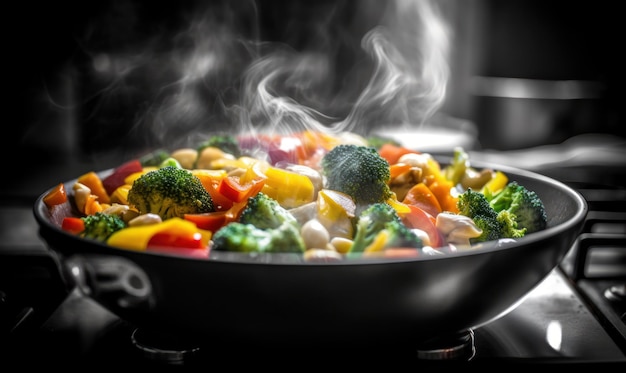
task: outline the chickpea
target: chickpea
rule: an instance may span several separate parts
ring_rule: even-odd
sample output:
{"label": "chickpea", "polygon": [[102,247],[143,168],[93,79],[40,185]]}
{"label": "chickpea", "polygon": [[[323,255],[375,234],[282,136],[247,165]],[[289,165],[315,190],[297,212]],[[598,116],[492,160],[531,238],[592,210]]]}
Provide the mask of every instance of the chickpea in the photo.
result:
{"label": "chickpea", "polygon": [[347,238],[341,237],[335,237],[330,240],[330,245],[332,245],[336,251],[342,254],[347,254],[350,249],[353,243],[353,241]]}
{"label": "chickpea", "polygon": [[138,216],[134,218],[128,222],[128,225],[133,227],[142,226],[161,223],[162,221],[161,217],[157,214],[149,213],[145,214],[143,214]]}
{"label": "chickpea", "polygon": [[141,214],[137,211],[133,209],[129,209],[125,211],[124,211],[121,216],[122,218],[127,224],[132,220],[140,215]]}
{"label": "chickpea", "polygon": [[493,170],[489,169],[484,169],[479,172],[471,168],[467,168],[465,172],[461,179],[461,183],[464,189],[471,188],[475,190],[480,190],[486,183],[492,179],[494,174]]}
{"label": "chickpea", "polygon": [[102,211],[103,213],[111,215],[117,215],[122,216],[124,212],[129,210],[131,208],[127,205],[116,203],[114,203]]}
{"label": "chickpea", "polygon": [[304,254],[304,260],[308,262],[334,262],[342,260],[343,258],[341,254],[333,250],[321,249],[307,249]]}
{"label": "chickpea", "polygon": [[188,169],[193,169],[195,165],[196,160],[198,157],[198,153],[196,149],[188,148],[182,148],[175,151],[171,153],[171,157],[175,159],[180,163],[181,167]]}
{"label": "chickpea", "polygon": [[330,240],[330,236],[328,231],[321,222],[316,219],[311,219],[304,224],[301,229],[301,235],[305,243],[306,249],[321,248],[325,248]]}
{"label": "chickpea", "polygon": [[317,209],[316,202],[314,201],[303,205],[289,209],[291,213],[302,226],[308,221],[315,218],[317,213]]}
{"label": "chickpea", "polygon": [[410,165],[414,167],[417,167],[424,170],[429,168],[429,160],[433,157],[427,153],[408,153],[403,155],[398,159],[397,163],[405,163]]}
{"label": "chickpea", "polygon": [[229,157],[229,158],[233,158],[232,155],[228,155],[220,149],[216,147],[205,147],[199,154],[196,163],[196,168],[203,169],[211,169],[212,167],[211,165],[214,161]]}

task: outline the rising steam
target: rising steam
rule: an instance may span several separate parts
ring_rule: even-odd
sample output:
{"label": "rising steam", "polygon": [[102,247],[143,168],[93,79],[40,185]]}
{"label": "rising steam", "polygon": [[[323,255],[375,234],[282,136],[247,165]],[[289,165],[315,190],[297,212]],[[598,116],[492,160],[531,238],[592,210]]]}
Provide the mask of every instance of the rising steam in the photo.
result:
{"label": "rising steam", "polygon": [[[85,49],[92,55],[94,71],[99,77],[108,76],[107,85],[97,93],[103,96],[139,91],[146,92],[134,109],[142,109],[134,116],[133,131],[144,140],[149,132],[153,142],[170,145],[176,138],[180,142],[217,130],[287,132],[308,129],[330,132],[350,131],[363,134],[382,127],[421,126],[438,110],[444,99],[448,75],[448,31],[435,2],[428,0],[398,0],[389,2],[369,1],[359,2],[357,6],[378,8],[368,20],[367,29],[360,35],[353,29],[343,31],[337,25],[349,28],[362,20],[340,18],[332,28],[328,19],[320,19],[314,30],[313,42],[296,45],[262,39],[256,2],[242,3],[227,12],[217,12],[213,9],[189,11],[182,23],[184,27],[173,36],[159,35],[153,37],[143,48],[135,46],[122,51]],[[355,53],[346,59],[346,51]],[[253,20],[246,24],[242,19]]]}

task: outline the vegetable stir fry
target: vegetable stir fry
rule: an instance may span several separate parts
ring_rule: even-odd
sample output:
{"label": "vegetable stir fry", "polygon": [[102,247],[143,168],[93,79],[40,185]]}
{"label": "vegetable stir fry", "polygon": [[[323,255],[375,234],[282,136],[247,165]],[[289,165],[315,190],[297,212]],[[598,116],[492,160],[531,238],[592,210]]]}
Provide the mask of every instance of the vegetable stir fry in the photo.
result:
{"label": "vegetable stir fry", "polygon": [[504,239],[515,239],[546,228],[546,211],[539,197],[498,170],[472,168],[467,152],[456,147],[450,164],[443,167],[429,154],[406,148],[394,142],[379,138],[365,138],[352,134],[334,136],[308,131],[288,135],[217,135],[193,148],[161,150],[121,165],[102,178],[95,171],[81,175],[71,187],[61,183],[44,196],[43,200],[49,209],[52,220],[68,233],[128,250],[154,251],[208,258],[211,251],[232,251],[248,253],[295,253],[310,261],[333,261],[361,257],[412,257],[475,249],[483,242]]}

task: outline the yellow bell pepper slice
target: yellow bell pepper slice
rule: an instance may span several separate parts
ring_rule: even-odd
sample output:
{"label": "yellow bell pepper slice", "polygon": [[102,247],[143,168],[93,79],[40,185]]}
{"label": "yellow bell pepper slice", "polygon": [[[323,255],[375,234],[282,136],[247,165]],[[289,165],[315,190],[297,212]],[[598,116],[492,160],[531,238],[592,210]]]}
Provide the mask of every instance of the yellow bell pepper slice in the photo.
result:
{"label": "yellow bell pepper slice", "polygon": [[316,202],[317,218],[326,228],[332,237],[339,237],[348,239],[352,239],[353,235],[353,226],[351,220],[355,215],[356,205],[350,196],[344,193],[327,189],[323,189],[319,191]]}
{"label": "yellow bell pepper slice", "polygon": [[146,166],[148,167],[144,167],[142,171],[132,173],[125,178],[124,179],[124,183],[130,185],[132,185],[136,179],[140,177],[146,173],[157,169],[157,167],[151,166]]}
{"label": "yellow bell pepper slice", "polygon": [[128,195],[130,188],[131,190],[131,185],[127,184],[124,184],[115,189],[115,191],[111,194],[110,198],[110,202],[113,203],[128,205]]}
{"label": "yellow bell pepper slice", "polygon": [[378,232],[372,243],[364,249],[364,255],[369,255],[383,251],[387,242],[389,238],[389,232],[385,229]]}
{"label": "yellow bell pepper slice", "polygon": [[270,166],[263,170],[263,172],[267,178],[263,187],[262,192],[274,199],[278,201],[281,206],[288,208],[297,207],[313,201],[315,197],[314,192],[314,186],[312,181],[306,176],[287,170]]}
{"label": "yellow bell pepper slice", "polygon": [[147,225],[124,228],[112,234],[107,241],[108,245],[120,248],[139,251],[145,251],[151,238],[158,233],[165,233],[175,235],[187,236],[199,233],[202,235],[202,242],[207,247],[211,236],[211,232],[197,228],[195,224],[178,217],[174,217],[160,223]]}
{"label": "yellow bell pepper slice", "polygon": [[508,182],[508,178],[506,174],[501,171],[496,171],[494,175],[491,180],[486,183],[481,190],[482,193],[488,195],[492,195],[498,192],[504,188]]}

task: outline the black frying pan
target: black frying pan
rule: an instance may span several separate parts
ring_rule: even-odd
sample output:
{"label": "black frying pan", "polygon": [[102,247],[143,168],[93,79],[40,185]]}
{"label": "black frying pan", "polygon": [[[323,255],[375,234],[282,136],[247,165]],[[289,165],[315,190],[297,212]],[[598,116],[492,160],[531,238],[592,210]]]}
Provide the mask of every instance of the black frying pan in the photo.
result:
{"label": "black frying pan", "polygon": [[[306,263],[294,256],[274,254],[247,257],[234,253],[223,253],[208,260],[118,249],[66,233],[53,223],[41,196],[34,205],[34,215],[40,227],[40,235],[59,256],[70,277],[85,293],[122,318],[141,328],[182,338],[194,343],[216,342],[234,347],[267,345],[363,347],[403,345],[415,345],[435,337],[477,327],[501,316],[511,309],[557,265],[572,245],[587,215],[587,203],[576,191],[557,181],[534,173],[499,165],[473,164],[477,168],[487,167],[504,171],[509,177],[537,193],[544,202],[548,218],[548,228],[508,243],[490,243],[477,250],[409,259],[353,259],[330,263]],[[66,182],[69,191],[76,180]]]}

